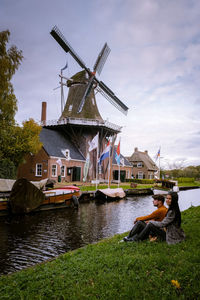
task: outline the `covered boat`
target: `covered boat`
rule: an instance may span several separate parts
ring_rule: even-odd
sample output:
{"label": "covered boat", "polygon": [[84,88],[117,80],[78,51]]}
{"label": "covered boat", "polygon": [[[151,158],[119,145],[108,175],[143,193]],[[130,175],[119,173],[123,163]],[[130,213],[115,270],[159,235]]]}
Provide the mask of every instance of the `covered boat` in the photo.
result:
{"label": "covered boat", "polygon": [[123,189],[121,188],[116,188],[112,189],[108,188],[106,189],[98,189],[95,194],[95,198],[99,200],[110,200],[121,199],[125,197],[126,195]]}
{"label": "covered boat", "polygon": [[43,184],[38,183],[37,186],[33,183],[23,178],[16,180],[13,186],[8,199],[2,199],[0,202],[0,215],[6,215],[9,211],[13,214],[24,214],[29,213],[33,211],[47,210],[59,208],[64,208],[72,205],[77,206],[78,202],[78,198],[80,194],[80,189],[76,186],[66,186],[45,191],[42,190]]}

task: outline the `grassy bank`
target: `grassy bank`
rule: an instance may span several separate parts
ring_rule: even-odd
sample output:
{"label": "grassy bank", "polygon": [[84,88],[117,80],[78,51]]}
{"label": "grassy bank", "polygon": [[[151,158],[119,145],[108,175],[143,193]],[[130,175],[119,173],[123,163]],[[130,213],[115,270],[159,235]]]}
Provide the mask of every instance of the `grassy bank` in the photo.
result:
{"label": "grassy bank", "polygon": [[187,238],[183,243],[171,246],[161,242],[119,243],[119,242],[125,234],[119,235],[68,253],[60,256],[56,259],[10,275],[0,277],[0,300],[10,299],[57,299],[61,300],[66,299],[141,299],[199,299],[200,295],[200,289],[199,285],[200,275],[200,206],[195,208],[193,207],[182,213],[183,220],[182,226],[185,231]]}
{"label": "grassy bank", "polygon": [[[59,183],[55,186],[71,185],[75,184],[80,187],[81,191],[95,191],[96,189],[96,185],[94,184],[78,182],[72,182],[70,183],[64,182],[60,183]],[[195,181],[188,184],[188,182],[183,182],[179,183],[179,187],[184,186],[200,186],[200,181]],[[137,184],[137,185],[136,189],[151,188],[155,187],[155,184]],[[130,183],[120,183],[120,185],[119,187],[123,188],[124,190],[129,189],[131,188]],[[108,188],[108,185],[103,184],[99,184],[97,188],[99,189],[103,189]],[[116,188],[118,187],[118,184],[111,184],[110,188]],[[157,184],[156,186],[161,187],[161,184]]]}

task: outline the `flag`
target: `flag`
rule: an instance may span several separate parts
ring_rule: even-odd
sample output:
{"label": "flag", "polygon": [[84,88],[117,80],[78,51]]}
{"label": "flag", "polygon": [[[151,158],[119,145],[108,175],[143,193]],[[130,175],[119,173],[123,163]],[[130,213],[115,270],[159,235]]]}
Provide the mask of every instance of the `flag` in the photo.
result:
{"label": "flag", "polygon": [[88,144],[89,142],[89,152],[90,152],[98,147],[98,143],[99,133],[97,133],[97,135],[93,138],[91,142],[89,140]]}
{"label": "flag", "polygon": [[121,157],[120,162],[123,167],[125,166],[124,158]]}
{"label": "flag", "polygon": [[108,157],[109,157],[110,153],[110,149],[111,147],[110,142],[109,140],[104,150],[99,159],[99,163],[100,165],[102,161]]}
{"label": "flag", "polygon": [[90,156],[88,152],[87,154],[86,161],[84,166],[83,173],[84,177],[83,178],[84,183],[86,181],[88,173],[90,162]]}
{"label": "flag", "polygon": [[159,149],[156,156],[156,161],[160,156],[160,149]]}
{"label": "flag", "polygon": [[67,61],[65,67],[62,68],[61,71],[65,70],[68,66],[68,62]]}
{"label": "flag", "polygon": [[120,140],[119,143],[117,147],[115,155],[115,159],[118,165],[120,165]]}
{"label": "flag", "polygon": [[60,166],[61,167],[62,166],[62,162],[61,159],[59,159],[56,161]]}

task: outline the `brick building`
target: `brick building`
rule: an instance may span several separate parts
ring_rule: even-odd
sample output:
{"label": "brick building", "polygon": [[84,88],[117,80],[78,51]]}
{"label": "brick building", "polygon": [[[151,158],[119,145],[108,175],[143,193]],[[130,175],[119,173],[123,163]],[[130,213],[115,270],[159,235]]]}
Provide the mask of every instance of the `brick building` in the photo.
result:
{"label": "brick building", "polygon": [[135,148],[134,153],[128,159],[129,161],[132,165],[132,173],[134,177],[134,178],[141,179],[153,179],[155,178],[155,174],[156,172],[157,174],[158,168],[155,163],[148,154],[148,151],[146,150],[143,152],[138,150],[138,148]]}

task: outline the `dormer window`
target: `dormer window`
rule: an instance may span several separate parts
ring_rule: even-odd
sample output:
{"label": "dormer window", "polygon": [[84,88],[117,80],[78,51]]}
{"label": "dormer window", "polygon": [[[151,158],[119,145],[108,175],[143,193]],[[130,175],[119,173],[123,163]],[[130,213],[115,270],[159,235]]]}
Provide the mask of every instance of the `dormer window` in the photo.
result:
{"label": "dormer window", "polygon": [[142,168],[143,166],[142,162],[138,162],[137,164],[137,168]]}
{"label": "dormer window", "polygon": [[66,159],[69,160],[70,158],[70,151],[68,150],[66,150],[65,155]]}
{"label": "dormer window", "polygon": [[68,111],[71,112],[73,107],[72,103],[70,106],[69,104],[69,107]]}
{"label": "dormer window", "polygon": [[68,149],[62,149],[61,151],[65,157],[67,159],[65,160],[70,160],[71,159],[70,154],[70,150]]}

